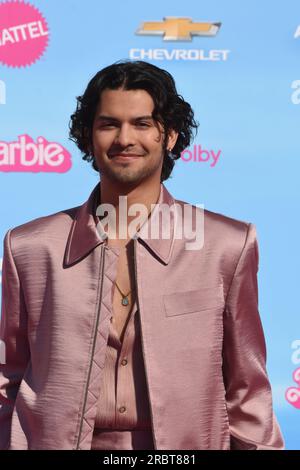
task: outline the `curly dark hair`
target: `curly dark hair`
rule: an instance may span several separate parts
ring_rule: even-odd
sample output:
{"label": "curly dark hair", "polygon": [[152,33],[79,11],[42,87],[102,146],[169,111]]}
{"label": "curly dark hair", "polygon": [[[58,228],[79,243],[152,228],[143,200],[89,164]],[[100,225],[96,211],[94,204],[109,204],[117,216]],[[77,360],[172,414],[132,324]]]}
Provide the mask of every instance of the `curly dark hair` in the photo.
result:
{"label": "curly dark hair", "polygon": [[[175,82],[171,74],[165,70],[146,62],[125,60],[117,62],[100,70],[90,81],[83,95],[77,97],[77,109],[71,116],[69,127],[69,139],[74,141],[84,155],[82,159],[91,162],[94,169],[98,172],[96,160],[91,151],[92,131],[96,109],[102,92],[106,89],[120,89],[131,90],[142,89],[148,92],[154,101],[154,109],[152,115],[157,122],[161,123],[165,132],[165,137],[163,145],[164,155],[161,177],[161,182],[169,178],[176,160],[180,158],[181,153],[190,143],[193,137],[193,128],[197,133],[198,124],[194,118],[194,113],[190,105],[177,92]],[[171,129],[178,132],[178,138],[170,156],[166,148],[167,135]]]}

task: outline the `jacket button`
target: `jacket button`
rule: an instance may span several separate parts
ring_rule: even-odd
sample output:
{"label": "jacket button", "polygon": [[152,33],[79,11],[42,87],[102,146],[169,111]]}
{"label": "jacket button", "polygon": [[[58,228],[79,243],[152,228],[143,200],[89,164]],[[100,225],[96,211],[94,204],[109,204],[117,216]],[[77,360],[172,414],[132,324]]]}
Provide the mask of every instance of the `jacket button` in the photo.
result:
{"label": "jacket button", "polygon": [[121,363],[123,366],[127,365],[128,362],[127,359],[123,359],[121,362]]}
{"label": "jacket button", "polygon": [[124,413],[126,411],[126,407],[122,406],[124,407],[120,407],[119,410],[120,413]]}

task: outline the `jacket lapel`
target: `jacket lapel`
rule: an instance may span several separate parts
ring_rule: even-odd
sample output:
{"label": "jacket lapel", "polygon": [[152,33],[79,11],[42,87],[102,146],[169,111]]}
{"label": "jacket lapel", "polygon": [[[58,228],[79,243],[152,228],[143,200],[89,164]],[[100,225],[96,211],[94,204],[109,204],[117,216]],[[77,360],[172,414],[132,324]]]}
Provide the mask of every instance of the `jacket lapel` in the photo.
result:
{"label": "jacket lapel", "polygon": [[[96,209],[101,198],[101,182],[99,182],[91,193],[88,199],[77,211],[71,227],[66,246],[64,261],[64,266],[68,267],[79,261],[89,253],[96,247],[104,242],[99,232],[104,232],[104,228],[96,215]],[[140,229],[136,234],[136,238],[148,246],[153,254],[159,257],[165,264],[169,263],[171,257],[174,240],[175,226],[175,210],[169,210],[170,216],[169,222],[170,226],[169,235],[165,236],[163,231],[162,216],[160,215],[164,209],[169,209],[174,205],[175,201],[162,183],[159,199],[151,213],[149,218],[144,222]],[[155,236],[151,236],[153,227],[157,228],[154,230]]]}

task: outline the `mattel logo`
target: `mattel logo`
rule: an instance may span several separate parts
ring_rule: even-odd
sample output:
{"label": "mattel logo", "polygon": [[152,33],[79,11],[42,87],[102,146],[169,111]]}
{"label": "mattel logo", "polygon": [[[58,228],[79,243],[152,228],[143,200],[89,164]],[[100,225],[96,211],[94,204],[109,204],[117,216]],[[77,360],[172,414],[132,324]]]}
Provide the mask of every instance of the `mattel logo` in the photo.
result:
{"label": "mattel logo", "polygon": [[49,39],[49,31],[47,23],[41,12],[35,6],[20,0],[4,1],[0,2],[0,63],[12,67],[23,67],[31,65],[41,58],[47,47]]}
{"label": "mattel logo", "polygon": [[20,135],[17,142],[8,142],[0,141],[0,171],[11,172],[57,172],[62,173],[68,171],[71,167],[71,155],[63,146],[56,142],[50,142],[42,137],[38,137],[36,143],[35,143],[31,137],[26,134]]}
{"label": "mattel logo", "polygon": [[6,86],[4,81],[0,80],[0,105],[3,104],[3,105],[6,104]]}
{"label": "mattel logo", "polygon": [[210,163],[209,167],[214,167],[218,162],[219,158],[221,154],[221,150],[216,151],[212,150],[203,149],[201,145],[194,145],[193,150],[189,149],[185,149],[181,154],[181,160],[186,163],[187,162]]}

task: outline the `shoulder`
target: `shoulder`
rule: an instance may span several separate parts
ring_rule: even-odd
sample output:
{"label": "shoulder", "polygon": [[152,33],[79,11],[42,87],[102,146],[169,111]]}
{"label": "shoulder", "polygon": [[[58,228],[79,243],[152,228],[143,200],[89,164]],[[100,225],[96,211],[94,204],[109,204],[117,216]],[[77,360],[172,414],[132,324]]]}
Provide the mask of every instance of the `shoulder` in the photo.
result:
{"label": "shoulder", "polygon": [[187,202],[175,199],[175,201],[181,208],[181,213],[183,213],[185,208],[189,208],[189,210],[192,215],[193,220],[196,218],[194,214],[198,213],[200,219],[202,220],[203,224],[204,246],[209,249],[230,253],[233,257],[238,256],[247,244],[257,244],[257,239],[256,226],[252,223],[248,221],[238,219],[191,204]]}
{"label": "shoulder", "polygon": [[8,242],[13,253],[17,255],[21,250],[23,254],[28,247],[31,251],[38,250],[42,245],[46,245],[50,241],[55,243],[66,242],[73,221],[80,206],[77,206],[54,213],[33,219],[27,222],[9,229],[5,235],[4,244]]}

